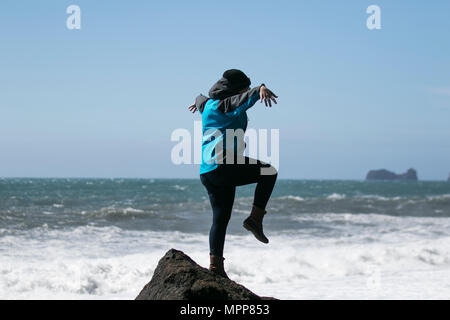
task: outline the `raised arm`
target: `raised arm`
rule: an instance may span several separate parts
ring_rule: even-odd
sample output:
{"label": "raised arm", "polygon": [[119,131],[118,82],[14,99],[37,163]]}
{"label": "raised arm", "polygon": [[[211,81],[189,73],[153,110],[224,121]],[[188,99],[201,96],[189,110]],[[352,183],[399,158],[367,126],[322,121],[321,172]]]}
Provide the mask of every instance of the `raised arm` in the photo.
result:
{"label": "raised arm", "polygon": [[277,103],[275,98],[278,98],[273,92],[266,88],[264,84],[246,91],[242,93],[232,96],[220,101],[218,105],[218,109],[224,113],[236,112],[239,113],[248,109],[254,105],[258,99],[259,99],[262,104],[263,99],[266,106],[272,106],[271,102]]}
{"label": "raised arm", "polygon": [[201,114],[202,113],[205,105],[209,98],[205,96],[200,94],[196,99],[194,103],[188,107],[189,111],[190,111],[193,113],[197,112],[198,110]]}

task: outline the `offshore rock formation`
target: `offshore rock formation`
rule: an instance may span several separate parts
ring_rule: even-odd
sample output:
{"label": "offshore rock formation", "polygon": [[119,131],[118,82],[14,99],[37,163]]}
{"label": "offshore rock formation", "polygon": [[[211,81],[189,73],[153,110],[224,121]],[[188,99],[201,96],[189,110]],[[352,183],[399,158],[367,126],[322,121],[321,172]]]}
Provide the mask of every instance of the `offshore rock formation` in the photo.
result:
{"label": "offshore rock formation", "polygon": [[412,181],[416,181],[418,180],[417,173],[415,169],[411,168],[406,173],[402,174],[396,174],[387,170],[383,169],[377,170],[373,170],[369,171],[366,177],[366,180],[399,180]]}
{"label": "offshore rock formation", "polygon": [[136,298],[136,300],[271,300],[275,298],[261,297],[255,294],[243,286],[233,281],[217,275],[207,269],[203,268],[196,263],[188,256],[181,251],[171,249],[160,260],[151,280],[142,290]]}

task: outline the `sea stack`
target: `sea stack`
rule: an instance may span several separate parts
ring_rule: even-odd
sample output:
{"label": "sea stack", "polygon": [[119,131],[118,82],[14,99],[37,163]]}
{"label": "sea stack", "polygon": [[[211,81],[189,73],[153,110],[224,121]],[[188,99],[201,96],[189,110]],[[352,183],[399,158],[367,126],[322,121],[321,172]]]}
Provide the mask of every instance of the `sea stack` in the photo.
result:
{"label": "sea stack", "polygon": [[418,181],[417,171],[415,169],[411,168],[405,173],[401,174],[396,174],[385,169],[375,170],[373,170],[369,171],[366,177],[366,180],[390,180],[411,181]]}
{"label": "sea stack", "polygon": [[449,172],[449,176],[447,180],[449,183],[450,181],[450,174]]}

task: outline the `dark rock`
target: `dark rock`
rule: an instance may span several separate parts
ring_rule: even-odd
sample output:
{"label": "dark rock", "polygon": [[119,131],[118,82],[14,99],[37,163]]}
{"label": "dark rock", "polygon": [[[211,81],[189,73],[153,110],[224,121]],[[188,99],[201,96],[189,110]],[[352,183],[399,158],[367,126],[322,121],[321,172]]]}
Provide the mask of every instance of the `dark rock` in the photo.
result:
{"label": "dark rock", "polygon": [[203,268],[196,263],[188,256],[180,251],[171,248],[159,262],[151,280],[142,290],[136,298],[136,300],[260,300],[273,299],[275,298],[261,297],[255,294],[243,286],[231,280],[219,276],[205,268]]}
{"label": "dark rock", "polygon": [[383,169],[379,170],[370,170],[366,177],[366,180],[398,180],[413,181],[417,181],[418,179],[416,170],[411,168],[406,173],[402,174],[396,174],[387,170]]}
{"label": "dark rock", "polygon": [[447,180],[449,183],[450,181],[450,173],[449,176]]}

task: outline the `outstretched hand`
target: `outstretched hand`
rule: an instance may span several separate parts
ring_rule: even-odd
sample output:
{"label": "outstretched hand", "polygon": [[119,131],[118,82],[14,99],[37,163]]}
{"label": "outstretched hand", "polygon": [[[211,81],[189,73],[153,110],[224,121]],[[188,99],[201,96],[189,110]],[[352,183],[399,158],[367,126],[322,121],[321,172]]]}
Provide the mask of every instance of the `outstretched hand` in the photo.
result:
{"label": "outstretched hand", "polygon": [[192,105],[188,107],[189,111],[193,113],[193,114],[197,111],[197,107],[196,107],[195,103],[193,104]]}
{"label": "outstretched hand", "polygon": [[278,96],[276,95],[270,90],[264,86],[261,86],[260,91],[260,103],[262,103],[264,99],[264,101],[265,105],[271,107],[272,105],[272,100],[276,105],[277,103],[277,102],[275,98],[278,98]]}

